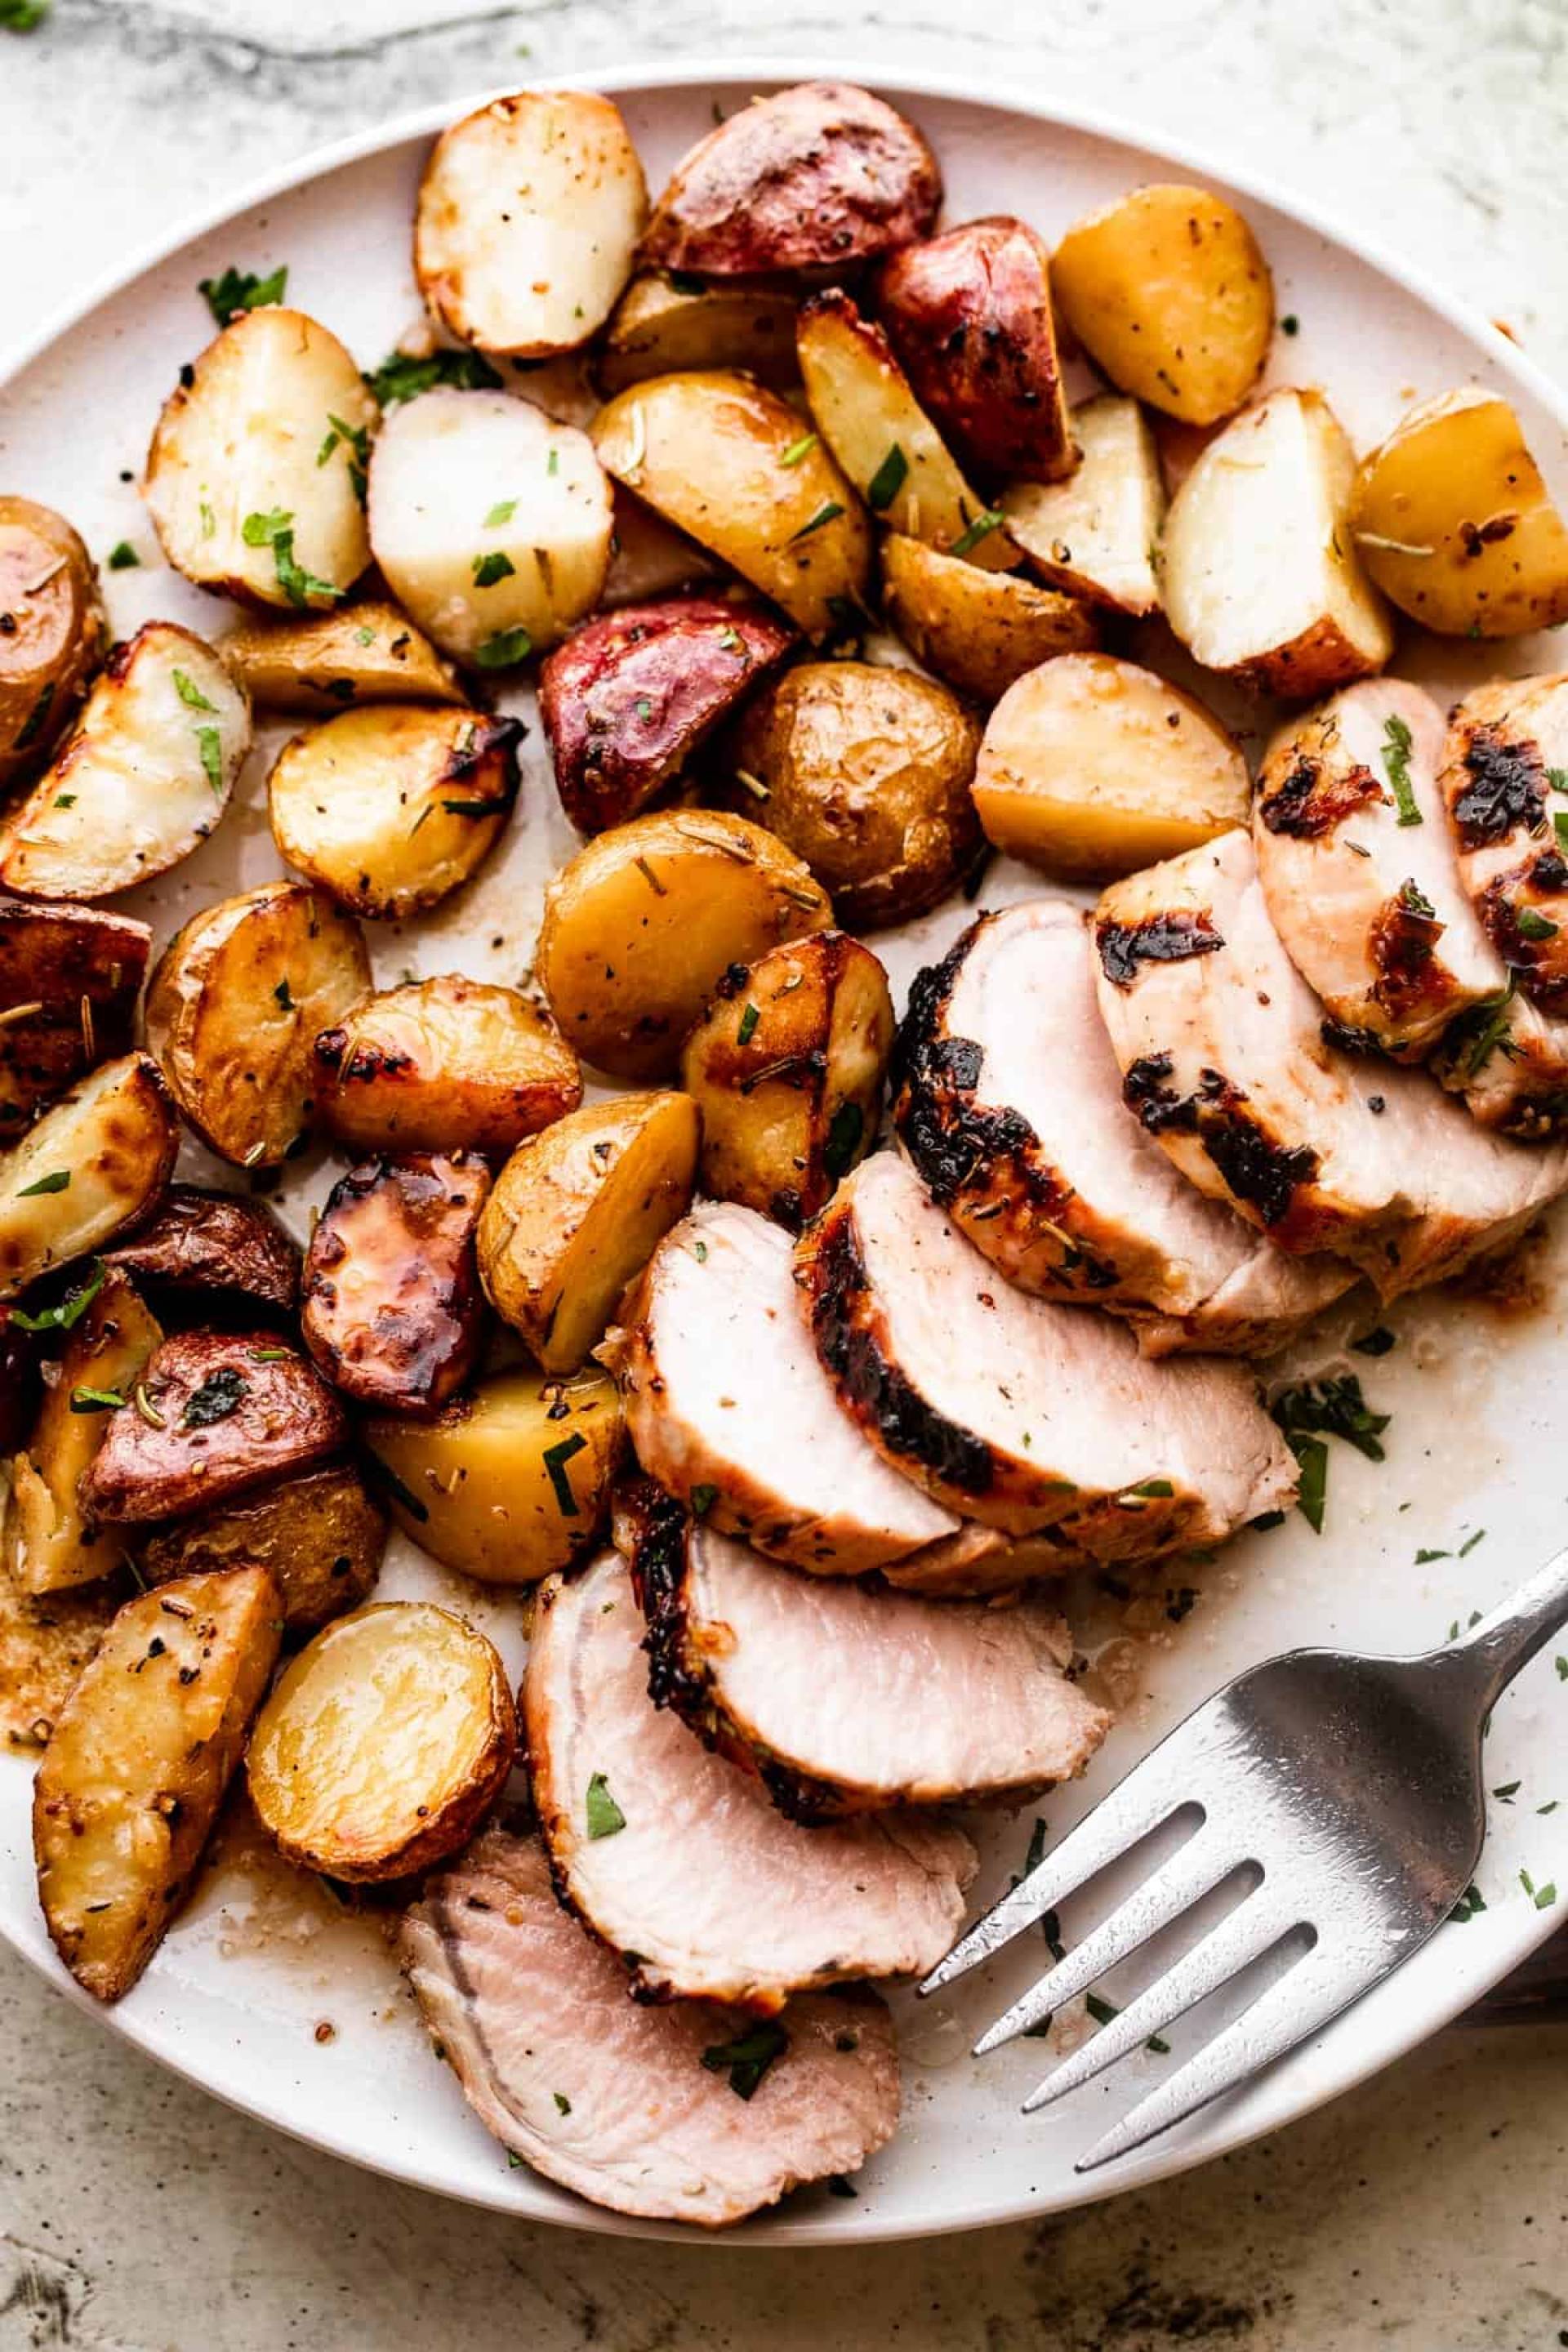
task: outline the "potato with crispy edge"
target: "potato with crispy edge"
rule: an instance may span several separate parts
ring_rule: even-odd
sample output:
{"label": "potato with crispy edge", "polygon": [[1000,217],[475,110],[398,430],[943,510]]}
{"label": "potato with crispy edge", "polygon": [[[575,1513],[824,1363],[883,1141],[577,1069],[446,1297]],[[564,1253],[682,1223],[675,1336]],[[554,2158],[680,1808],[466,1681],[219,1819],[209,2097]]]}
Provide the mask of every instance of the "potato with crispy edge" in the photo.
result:
{"label": "potato with crispy edge", "polygon": [[1239,409],[1261,373],[1274,330],[1273,285],[1268,267],[1247,222],[1227,201],[1208,191],[1184,184],[1157,184],[1136,188],[1069,229],[1058,245],[1051,268],[1057,311],[1092,360],[1118,388],[1191,425],[1211,425]]}
{"label": "potato with crispy edge", "polygon": [[1023,673],[1060,654],[1093,650],[1100,641],[1099,626],[1091,605],[1014,574],[986,571],[902,535],[891,534],[882,545],[882,603],[886,617],[918,659],[952,688],[987,704],[994,702]]}
{"label": "potato with crispy edge", "polygon": [[409,1537],[443,1564],[492,1585],[529,1585],[568,1566],[596,1536],[606,1515],[611,1486],[623,1449],[623,1418],[618,1392],[612,1378],[594,1365],[566,1378],[518,1368],[483,1381],[429,1423],[371,1419],[360,1433],[381,1469],[394,1516]]}
{"label": "potato with crispy edge", "polygon": [[659,1241],[689,1207],[698,1165],[700,1118],[689,1096],[654,1092],[589,1105],[517,1148],[497,1181],[479,1223],[478,1247],[480,1276],[490,1302],[551,1374],[574,1373],[601,1339],[628,1283],[639,1273]]}
{"label": "potato with crispy edge", "polygon": [[104,1058],[121,1056],[130,1048],[135,1007],[148,960],[152,934],[148,924],[83,905],[32,902],[0,898],[0,1140],[7,1140],[25,1127],[34,1113]]}
{"label": "potato with crispy edge", "polygon": [[316,1036],[345,1015],[370,990],[369,961],[360,927],[322,891],[300,883],[278,880],[207,908],[191,919],[170,943],[153,975],[143,1013],[147,1040],[185,1118],[214,1151],[238,1166],[278,1165],[308,1130],[321,1077],[312,1052]]}
{"label": "potato with crispy edge", "polygon": [[1159,610],[1158,542],[1166,508],[1165,488],[1153,436],[1136,402],[1104,394],[1072,411],[1071,428],[1081,455],[1078,469],[1068,479],[1047,487],[1031,481],[1010,484],[999,500],[1010,532],[1035,572],[1050,585],[1098,605],[1139,618]]}
{"label": "potato with crispy edge", "polygon": [[339,1180],[329,1197],[305,1255],[300,1333],[317,1368],[343,1395],[387,1413],[434,1414],[465,1382],[477,1362],[487,1317],[475,1259],[474,1237],[491,1179],[479,1157],[460,1152],[371,1160]]}
{"label": "potato with crispy edge", "polygon": [[36,1779],[32,1833],[40,1901],[52,1941],[77,1981],[101,2001],[116,2000],[135,1983],[164,1933],[197,1864],[278,1654],[282,1613],[277,1587],[264,1568],[247,1567],[222,1576],[189,1576],[135,1598],[122,1606],[56,1721]]}
{"label": "potato with crispy edge", "polygon": [[39,1597],[24,1594],[6,1563],[4,1547],[0,1547],[0,1748],[15,1751],[41,1748],[47,1741],[54,1723],[126,1595],[118,1578]]}
{"label": "potato with crispy edge", "polygon": [[0,791],[5,790],[40,766],[73,717],[108,641],[97,573],[88,550],[71,525],[54,510],[26,498],[0,495],[0,610],[8,624],[0,634]]}
{"label": "potato with crispy edge", "polygon": [[822,639],[864,604],[870,576],[871,540],[866,516],[847,480],[794,408],[745,375],[715,370],[659,377],[631,386],[606,404],[591,428],[595,446],[606,470],[675,527],[710,551],[773,602],[809,636]]}
{"label": "potato with crispy edge", "polygon": [[798,379],[795,343],[796,302],[793,293],[768,285],[742,282],[707,284],[657,270],[637,275],[628,285],[607,325],[597,362],[597,378],[606,397],[650,377],[689,370],[736,369],[749,373],[775,390],[785,390]]}
{"label": "potato with crispy edge", "polygon": [[427,1868],[464,1844],[503,1788],[517,1743],[515,1713],[504,1667],[491,1642],[464,1619],[428,1601],[372,1603],[328,1624],[285,1669],[258,1717],[247,1751],[247,1782],[258,1817],[289,1861],[345,1881],[372,1883]]}
{"label": "potato with crispy edge", "polygon": [[221,640],[217,651],[259,709],[322,718],[353,704],[416,701],[457,705],[467,698],[454,670],[395,604],[367,598],[331,612],[294,617],[246,617]]}
{"label": "potato with crispy edge", "polygon": [[583,1089],[580,1067],[547,1011],[513,990],[448,973],[371,996],[316,1040],[315,1054],[322,1074],[320,1120],[331,1132],[353,1147],[394,1151],[451,1149],[501,1153],[580,1105]]}
{"label": "potato with crispy edge", "polygon": [[369,565],[371,553],[363,496],[370,440],[380,413],[353,356],[329,330],[296,309],[269,305],[237,314],[182,376],[163,409],[149,452],[142,492],[169,562],[194,583],[261,607],[324,610],[340,602]]}
{"label": "potato with crispy edge", "polygon": [[156,1066],[146,1054],[134,1053],[100,1066],[47,1111],[25,1136],[0,1156],[0,1299],[15,1297],[37,1277],[97,1248],[144,1213],[160,1196],[173,1171],[179,1142],[178,1121]]}
{"label": "potato with crispy edge", "polygon": [[288,1316],[298,1304],[300,1262],[300,1247],[262,1202],[191,1186],[170,1185],[151,1215],[104,1255],[106,1262],[156,1289],[202,1292],[208,1302],[223,1294]]}
{"label": "potato with crispy edge", "polygon": [[838,1181],[867,1151],[877,1134],[882,1081],[896,1027],[886,972],[874,953],[841,932],[827,932],[773,949],[749,968],[726,974],[710,1008],[686,1042],[681,1081],[702,1118],[701,1182],[706,1193],[747,1204],[795,1231],[824,1205]]}
{"label": "potato with crispy edge", "polygon": [[676,783],[690,757],[746,694],[779,666],[795,641],[794,633],[761,607],[732,604],[716,597],[684,597],[624,608],[589,622],[542,664],[539,679],[540,709],[563,807],[578,830],[592,834],[630,818]]}
{"label": "potato with crispy edge", "polygon": [[1202,703],[1149,671],[1103,654],[1066,655],[1022,677],[999,701],[987,722],[973,780],[973,801],[988,839],[1005,852],[1063,876],[1121,876],[1176,855],[1249,820],[1249,775],[1241,748]]}
{"label": "potato with crispy edge", "polygon": [[156,1586],[189,1573],[221,1574],[255,1566],[268,1570],[279,1587],[286,1632],[312,1630],[363,1602],[375,1582],[387,1539],[388,1521],[353,1465],[335,1462],[284,1481],[212,1513],[153,1530],[141,1554],[138,1570],[146,1583]]}

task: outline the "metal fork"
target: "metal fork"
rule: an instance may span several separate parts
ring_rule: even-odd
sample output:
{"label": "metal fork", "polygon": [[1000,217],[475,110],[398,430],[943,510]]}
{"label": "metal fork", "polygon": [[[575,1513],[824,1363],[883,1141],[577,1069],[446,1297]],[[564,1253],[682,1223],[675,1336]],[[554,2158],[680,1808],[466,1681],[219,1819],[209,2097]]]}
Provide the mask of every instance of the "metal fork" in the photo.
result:
{"label": "metal fork", "polygon": [[989,1958],[1176,1815],[1193,1815],[1192,1834],[1114,1912],[1005,2012],[974,2046],[979,2056],[1029,2031],[1239,1874],[1254,1882],[1227,1915],[1049,2075],[1023,2105],[1033,2113],[1101,2073],[1247,1969],[1272,1956],[1276,1974],[1205,2047],[1134,2107],[1077,2163],[1081,2174],[1131,2152],[1287,2054],[1411,1957],[1447,1917],[1471,1883],[1486,1832],[1480,1738],[1494,1702],[1521,1669],[1568,1620],[1568,1550],[1460,1638],[1415,1658],[1377,1658],[1320,1649],[1294,1651],[1243,1674],[1183,1721],[961,1940],[919,1989],[929,1995]]}

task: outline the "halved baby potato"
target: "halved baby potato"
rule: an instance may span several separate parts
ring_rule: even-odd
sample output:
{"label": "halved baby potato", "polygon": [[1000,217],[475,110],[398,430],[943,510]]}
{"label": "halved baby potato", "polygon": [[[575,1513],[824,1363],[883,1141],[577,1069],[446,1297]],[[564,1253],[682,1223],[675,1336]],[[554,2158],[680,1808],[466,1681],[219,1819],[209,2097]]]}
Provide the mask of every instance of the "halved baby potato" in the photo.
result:
{"label": "halved baby potato", "polygon": [[725,813],[673,811],[650,813],[594,838],[555,875],[548,887],[536,955],[536,972],[564,1036],[586,1061],[622,1078],[652,1078],[674,1071],[684,1036],[702,1011],[721,974],[731,963],[750,961],[773,943],[829,927],[831,904],[805,865],[768,831]]}
{"label": "halved baby potato", "polygon": [[8,822],[0,841],[0,885],[24,896],[95,900],[151,879],[189,856],[221,819],[252,740],[248,698],[216,650],[188,630],[170,622],[152,622],[110,652],[69,737]]}
{"label": "halved baby potato", "polygon": [[1060,654],[1093,649],[1100,639],[1094,609],[1087,603],[1011,573],[989,572],[898,533],[882,542],[882,604],[889,621],[919,660],[954,689],[991,705],[1025,672]]}
{"label": "halved baby potato", "polygon": [[381,705],[350,711],[302,731],[282,749],[268,780],[269,814],[274,837],[283,859],[330,892],[338,903],[363,918],[399,919],[433,907],[474,875],[501,835],[518,791],[517,746],[522,731],[520,722],[471,710]]}
{"label": "halved baby potato", "polygon": [[144,1014],[147,1041],[183,1113],[208,1146],[234,1164],[249,1167],[279,1164],[307,1131],[321,1081],[313,1042],[369,992],[370,971],[363,933],[325,892],[301,883],[276,881],[209,907],[191,919],[167,947],[149,986]]}
{"label": "halved baby potato", "polygon": [[72,718],[103,652],[106,632],[97,572],[84,543],[70,524],[52,509],[18,496],[0,496],[0,610],[8,624],[0,634],[0,791],[5,791],[40,766]]}
{"label": "halved baby potato", "polygon": [[613,483],[614,535],[611,562],[600,600],[600,610],[609,611],[712,583],[730,585],[723,567],[713,555],[674,528],[619,483]]}
{"label": "halved baby potato", "polygon": [[202,1294],[209,1309],[221,1297],[290,1316],[298,1305],[300,1249],[263,1202],[192,1186],[171,1184],[152,1213],[105,1255],[105,1261],[154,1289]]}
{"label": "halved baby potato", "polygon": [[626,1286],[641,1270],[659,1241],[689,1207],[697,1172],[700,1130],[698,1108],[685,1093],[649,1093],[586,1106],[517,1148],[497,1181],[479,1223],[478,1247],[480,1276],[491,1303],[550,1373],[574,1373],[602,1337]]}
{"label": "halved baby potato", "polygon": [[798,379],[795,352],[796,299],[793,294],[778,288],[738,282],[703,283],[683,276],[650,270],[629,283],[608,323],[597,364],[597,377],[606,397],[650,377],[688,370],[741,369],[779,390]]}
{"label": "halved baby potato", "polygon": [[1101,653],[1064,655],[1021,677],[1000,700],[987,723],[974,778],[973,799],[985,835],[999,849],[1063,876],[1119,876],[1182,853],[1248,819],[1249,775],[1241,748],[1201,703],[1148,670]]}
{"label": "halved baby potato", "polygon": [[415,216],[414,271],[426,302],[451,334],[480,351],[538,358],[581,345],[604,324],[626,282],[648,212],[641,163],[618,109],[605,97],[574,90],[522,90],[499,97],[449,126],[436,143],[421,179]]}
{"label": "halved baby potato", "polygon": [[247,1787],[258,1818],[288,1860],[344,1881],[377,1881],[426,1868],[463,1844],[500,1793],[511,1765],[516,1740],[515,1713],[503,1664],[491,1643],[462,1618],[430,1602],[405,1601],[369,1605],[329,1623],[286,1668],[260,1712],[247,1750]]}
{"label": "halved baby potato", "polygon": [[370,531],[377,562],[397,599],[444,653],[485,671],[507,670],[557,640],[595,606],[605,583],[611,554],[611,491],[587,436],[505,392],[438,389],[395,409],[377,439],[370,468]]}
{"label": "halved baby potato", "polygon": [[1383,443],[1362,461],[1352,496],[1352,520],[1357,551],[1374,583],[1403,611],[1441,634],[1501,637],[1568,621],[1568,535],[1508,400],[1478,385],[1467,385],[1410,409]]}
{"label": "halved baby potato", "polygon": [[1158,454],[1147,420],[1135,401],[1102,394],[1071,412],[1071,429],[1081,457],[1070,478],[1049,486],[1025,481],[1008,486],[999,501],[1010,532],[1040,578],[1068,593],[1136,617],[1156,612],[1162,601],[1156,558],[1167,499]]}
{"label": "halved baby potato", "polygon": [[219,650],[229,668],[261,709],[322,717],[354,703],[415,701],[456,704],[467,698],[452,669],[396,605],[384,600],[364,600],[329,613],[297,618],[247,618],[223,638]]}
{"label": "halved baby potato", "polygon": [[622,1452],[623,1424],[619,1394],[612,1376],[590,1365],[569,1378],[520,1368],[485,1380],[428,1423],[372,1418],[362,1426],[361,1436],[382,1470],[393,1513],[408,1536],[441,1563],[492,1585],[526,1585],[563,1569],[594,1539],[605,1517],[612,1481]]}
{"label": "halved baby potato", "polygon": [[658,377],[633,385],[607,403],[592,425],[594,444],[606,470],[679,530],[709,549],[779,606],[810,636],[823,638],[862,609],[870,576],[871,540],[866,516],[849,483],[794,407],[741,373],[710,370]]}
{"label": "halved baby potato", "polygon": [[157,1529],[148,1540],[137,1563],[144,1582],[158,1586],[184,1575],[230,1572],[248,1567],[265,1567],[277,1581],[285,1631],[312,1630],[361,1603],[375,1581],[387,1539],[388,1521],[355,1470],[347,1463],[331,1463],[237,1500],[209,1514]]}
{"label": "halved baby potato", "polygon": [[321,610],[341,602],[371,562],[363,504],[369,443],[380,413],[353,356],[331,331],[298,310],[271,304],[237,314],[183,375],[163,408],[149,452],[142,489],[169,562],[195,583],[257,606]]}
{"label": "halved baby potato", "polygon": [[8,1140],[26,1125],[33,1113],[104,1058],[124,1055],[131,1043],[135,1009],[153,936],[149,925],[89,906],[0,900],[0,1139]]}
{"label": "halved baby potato", "polygon": [[67,1264],[106,1243],[152,1207],[171,1176],[179,1143],[178,1120],[154,1061],[140,1051],[100,1066],[49,1108],[0,1160],[0,1299],[16,1296],[39,1276]]}
{"label": "halved baby potato", "polygon": [[447,1149],[501,1153],[580,1105],[583,1090],[580,1066],[546,1011],[515,991],[451,974],[415,982],[370,997],[316,1040],[315,1055],[325,1077],[319,1116],[330,1131],[355,1148],[397,1151]]}
{"label": "halved baby potato", "polygon": [[385,1412],[430,1416],[465,1383],[478,1359],[487,1318],[475,1257],[475,1236],[491,1178],[477,1154],[420,1153],[366,1161],[339,1180],[327,1201],[306,1253],[301,1295],[300,1335],[320,1372],[343,1395]]}

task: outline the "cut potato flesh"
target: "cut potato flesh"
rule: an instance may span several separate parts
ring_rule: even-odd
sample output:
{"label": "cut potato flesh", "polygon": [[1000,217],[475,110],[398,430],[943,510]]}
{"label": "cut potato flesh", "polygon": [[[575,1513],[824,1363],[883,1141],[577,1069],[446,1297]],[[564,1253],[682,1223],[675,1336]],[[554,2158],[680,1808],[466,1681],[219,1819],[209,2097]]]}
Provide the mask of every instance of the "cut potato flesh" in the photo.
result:
{"label": "cut potato flesh", "polygon": [[1084,602],[1009,573],[991,572],[900,534],[891,534],[882,544],[882,598],[887,616],[917,659],[955,689],[994,704],[1023,673],[1058,655],[1092,649],[1100,640],[1094,610]]}
{"label": "cut potato flesh", "polygon": [[310,618],[247,619],[223,638],[220,650],[228,667],[261,709],[324,717],[354,702],[421,701],[458,704],[466,698],[452,670],[405,614],[389,602],[368,600]]}
{"label": "cut potato flesh", "polygon": [[84,1076],[100,1058],[121,1055],[131,1045],[133,1018],[152,941],[148,924],[82,905],[37,903],[0,899],[0,1131],[5,1140],[21,1132],[38,1108]]}
{"label": "cut potato flesh", "polygon": [[579,1107],[583,1089],[579,1064],[544,1010],[516,992],[448,973],[373,996],[316,1040],[315,1058],[322,1073],[331,1073],[321,1114],[333,1133],[352,1145],[369,1150],[510,1151],[523,1139]]}
{"label": "cut potato flesh", "polygon": [[1022,481],[1009,486],[999,501],[1009,532],[1041,578],[1068,593],[1137,617],[1158,610],[1162,600],[1155,556],[1165,509],[1165,490],[1152,432],[1136,402],[1106,394],[1073,411],[1070,431],[1081,452],[1079,468],[1068,480],[1050,485]]}
{"label": "cut potato flesh", "polygon": [[0,1298],[15,1297],[40,1275],[94,1250],[137,1218],[154,1202],[171,1176],[178,1146],[178,1124],[157,1067],[146,1054],[135,1053],[102,1066],[45,1114],[19,1143],[0,1157]]}
{"label": "cut potato flesh", "polygon": [[701,284],[652,271],[632,279],[609,322],[596,373],[607,396],[656,375],[698,369],[741,369],[779,390],[798,380],[795,343],[796,300],[788,290],[734,283]]}

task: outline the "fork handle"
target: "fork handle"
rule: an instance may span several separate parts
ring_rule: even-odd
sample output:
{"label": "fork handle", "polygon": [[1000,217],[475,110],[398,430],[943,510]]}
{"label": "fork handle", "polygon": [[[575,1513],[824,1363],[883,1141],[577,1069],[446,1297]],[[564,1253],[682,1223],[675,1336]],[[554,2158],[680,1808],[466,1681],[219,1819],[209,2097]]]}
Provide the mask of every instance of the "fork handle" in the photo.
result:
{"label": "fork handle", "polygon": [[1437,1654],[1459,1660],[1479,1705],[1489,1708],[1519,1672],[1568,1621],[1568,1549],[1563,1549],[1506,1601]]}

